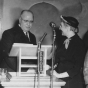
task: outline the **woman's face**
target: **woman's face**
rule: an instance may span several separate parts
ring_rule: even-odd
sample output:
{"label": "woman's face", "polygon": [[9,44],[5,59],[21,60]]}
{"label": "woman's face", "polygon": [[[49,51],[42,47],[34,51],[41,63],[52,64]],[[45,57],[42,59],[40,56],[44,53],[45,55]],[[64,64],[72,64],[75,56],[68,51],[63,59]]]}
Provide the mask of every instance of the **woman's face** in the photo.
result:
{"label": "woman's face", "polygon": [[61,32],[62,30],[62,35],[65,36],[67,35],[68,31],[68,25],[66,23],[62,22],[61,21],[60,28]]}

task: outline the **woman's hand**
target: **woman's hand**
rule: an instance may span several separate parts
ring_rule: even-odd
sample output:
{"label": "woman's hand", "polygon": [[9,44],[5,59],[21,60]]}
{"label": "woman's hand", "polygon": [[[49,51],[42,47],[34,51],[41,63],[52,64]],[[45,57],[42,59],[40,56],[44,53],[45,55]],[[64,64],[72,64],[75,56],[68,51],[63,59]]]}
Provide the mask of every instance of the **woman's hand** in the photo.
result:
{"label": "woman's hand", "polygon": [[53,77],[54,76],[57,78],[62,78],[69,77],[69,76],[67,72],[59,73],[57,73],[54,69],[53,72],[51,70],[51,76],[53,73]]}

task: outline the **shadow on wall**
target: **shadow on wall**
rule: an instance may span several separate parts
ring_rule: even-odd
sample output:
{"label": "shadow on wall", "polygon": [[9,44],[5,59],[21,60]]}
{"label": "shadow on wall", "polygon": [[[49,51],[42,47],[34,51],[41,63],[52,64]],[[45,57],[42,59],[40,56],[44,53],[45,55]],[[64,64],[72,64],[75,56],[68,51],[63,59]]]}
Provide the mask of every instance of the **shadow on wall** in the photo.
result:
{"label": "shadow on wall", "polygon": [[43,3],[39,3],[34,5],[30,8],[31,12],[32,10],[34,14],[34,23],[32,28],[31,29],[31,30],[35,35],[37,39],[37,43],[46,31],[47,35],[43,41],[42,44],[52,44],[52,40],[53,34],[52,29],[49,24],[51,22],[57,23],[55,24],[58,26],[59,26],[60,20],[59,16],[59,12],[57,8],[54,6],[48,3],[42,2]]}

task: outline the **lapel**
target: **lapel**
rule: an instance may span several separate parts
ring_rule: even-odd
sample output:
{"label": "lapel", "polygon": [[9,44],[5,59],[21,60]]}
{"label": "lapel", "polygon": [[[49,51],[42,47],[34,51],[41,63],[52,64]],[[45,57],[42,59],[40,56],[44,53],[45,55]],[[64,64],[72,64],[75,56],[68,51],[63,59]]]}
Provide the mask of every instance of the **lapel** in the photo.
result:
{"label": "lapel", "polygon": [[[19,26],[15,31],[17,33],[16,36],[16,41],[23,43],[30,43],[28,36],[27,38],[23,31]],[[29,34],[29,38],[30,36],[30,32],[28,32]]]}

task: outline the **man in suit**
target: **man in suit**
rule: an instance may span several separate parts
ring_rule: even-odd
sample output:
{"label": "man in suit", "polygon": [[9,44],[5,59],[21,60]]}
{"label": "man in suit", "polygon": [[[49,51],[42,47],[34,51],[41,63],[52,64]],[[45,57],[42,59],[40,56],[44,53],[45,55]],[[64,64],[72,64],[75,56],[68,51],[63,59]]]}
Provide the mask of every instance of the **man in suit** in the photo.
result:
{"label": "man in suit", "polygon": [[61,88],[83,88],[82,73],[82,68],[84,63],[83,63],[85,56],[85,48],[81,38],[77,35],[78,31],[78,25],[79,23],[76,18],[68,16],[67,17],[65,16],[61,16],[61,20],[60,29],[62,31],[62,35],[65,36],[66,36],[66,37],[65,41],[62,40],[57,46],[57,48],[55,52],[55,56],[54,65],[53,75],[55,78],[59,78],[65,81],[66,81],[66,85]]}
{"label": "man in suit", "polygon": [[0,67],[4,67],[8,68],[8,70],[12,71],[16,71],[17,69],[17,63],[16,58],[13,58],[9,57],[9,54],[13,44],[16,43],[21,43],[30,44],[34,44],[35,46],[36,42],[36,38],[33,33],[30,32],[30,30],[32,26],[34,19],[33,13],[31,11],[27,10],[23,10],[21,13],[20,17],[19,18],[19,24],[16,26],[10,29],[4,31],[2,37],[0,45],[1,44],[0,48],[1,46],[1,51],[0,52],[2,53],[0,53],[2,57],[0,58],[3,59],[0,65],[2,66]]}

